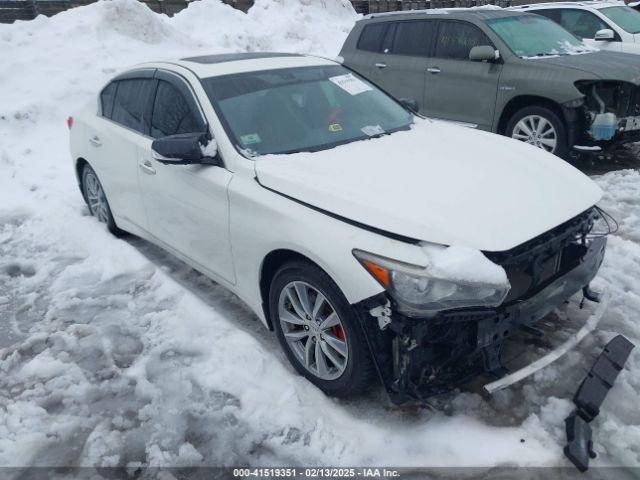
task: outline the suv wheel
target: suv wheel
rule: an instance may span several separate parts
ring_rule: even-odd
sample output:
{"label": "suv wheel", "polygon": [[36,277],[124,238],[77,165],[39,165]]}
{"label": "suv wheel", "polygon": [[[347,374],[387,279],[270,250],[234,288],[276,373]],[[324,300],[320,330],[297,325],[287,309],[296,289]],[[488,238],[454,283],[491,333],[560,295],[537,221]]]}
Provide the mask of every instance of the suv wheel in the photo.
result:
{"label": "suv wheel", "polygon": [[325,272],[310,263],[302,262],[293,262],[284,265],[275,275],[271,284],[269,299],[270,315],[280,343],[287,357],[297,371],[329,395],[343,397],[358,395],[366,390],[371,384],[375,371],[364,336],[353,309],[337,286]]}
{"label": "suv wheel", "polygon": [[554,154],[562,158],[566,158],[568,150],[566,129],[561,119],[551,110],[544,107],[525,107],[514,114],[508,122],[506,130],[506,135],[537,147]]}
{"label": "suv wheel", "polygon": [[93,168],[87,164],[82,171],[82,190],[90,212],[98,221],[106,224],[109,231],[116,236],[121,236],[126,233],[118,228],[112,215],[110,207],[103,188]]}

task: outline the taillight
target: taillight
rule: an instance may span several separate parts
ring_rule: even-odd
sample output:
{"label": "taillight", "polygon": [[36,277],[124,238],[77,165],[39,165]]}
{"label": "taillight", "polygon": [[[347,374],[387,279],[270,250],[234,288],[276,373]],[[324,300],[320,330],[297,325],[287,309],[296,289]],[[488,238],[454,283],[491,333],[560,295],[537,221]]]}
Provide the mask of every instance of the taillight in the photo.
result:
{"label": "taillight", "polygon": [[72,116],[69,116],[67,119],[67,125],[69,129],[71,129],[73,125],[74,120]]}

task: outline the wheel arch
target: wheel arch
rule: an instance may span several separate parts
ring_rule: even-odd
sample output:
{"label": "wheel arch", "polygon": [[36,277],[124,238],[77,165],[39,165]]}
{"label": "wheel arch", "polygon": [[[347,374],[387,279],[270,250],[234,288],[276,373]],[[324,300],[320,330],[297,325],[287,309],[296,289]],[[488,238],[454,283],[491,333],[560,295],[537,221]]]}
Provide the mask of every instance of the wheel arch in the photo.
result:
{"label": "wheel arch", "polygon": [[78,157],[75,162],[74,169],[76,175],[78,186],[85,201],[86,201],[82,184],[82,173],[85,166],[90,164],[86,159],[82,157]]}
{"label": "wheel arch", "polygon": [[285,264],[294,261],[300,261],[308,263],[318,268],[326,273],[331,278],[335,281],[331,275],[317,262],[305,255],[292,249],[282,248],[270,251],[263,260],[260,268],[259,285],[263,311],[268,328],[273,332],[274,329],[271,317],[270,319],[269,298],[269,290],[274,276],[280,267]]}
{"label": "wheel arch", "polygon": [[568,130],[569,125],[564,111],[560,104],[548,98],[534,95],[521,95],[513,98],[507,103],[503,109],[499,119],[497,133],[504,135],[506,132],[507,125],[512,116],[519,110],[523,108],[536,106],[545,107],[553,111],[560,119],[564,123],[564,127]]}

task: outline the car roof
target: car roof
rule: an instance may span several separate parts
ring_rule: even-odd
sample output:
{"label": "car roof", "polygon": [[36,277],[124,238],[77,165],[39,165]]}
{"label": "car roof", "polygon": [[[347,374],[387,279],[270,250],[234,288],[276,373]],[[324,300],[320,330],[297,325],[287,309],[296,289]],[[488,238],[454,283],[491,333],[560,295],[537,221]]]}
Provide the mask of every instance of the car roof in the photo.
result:
{"label": "car roof", "polygon": [[200,78],[204,78],[239,73],[287,68],[334,65],[338,65],[336,61],[317,56],[293,53],[271,52],[248,52],[242,53],[216,54],[188,57],[172,61],[155,62],[138,66],[139,67],[156,67],[160,66],[171,68],[177,66],[188,69]]}
{"label": "car roof", "polygon": [[522,11],[539,9],[558,8],[598,9],[614,6],[625,6],[624,2],[603,0],[593,0],[595,1],[572,2],[554,2],[540,3],[516,6],[517,7],[511,7],[512,10]]}
{"label": "car roof", "polygon": [[452,8],[432,9],[375,13],[365,16],[362,20],[377,19],[387,19],[391,18],[400,20],[405,19],[414,19],[417,17],[435,16],[445,18],[469,20],[474,19],[484,20],[512,16],[522,14],[522,12],[518,12],[512,11],[495,6],[489,5],[482,7],[460,8]]}

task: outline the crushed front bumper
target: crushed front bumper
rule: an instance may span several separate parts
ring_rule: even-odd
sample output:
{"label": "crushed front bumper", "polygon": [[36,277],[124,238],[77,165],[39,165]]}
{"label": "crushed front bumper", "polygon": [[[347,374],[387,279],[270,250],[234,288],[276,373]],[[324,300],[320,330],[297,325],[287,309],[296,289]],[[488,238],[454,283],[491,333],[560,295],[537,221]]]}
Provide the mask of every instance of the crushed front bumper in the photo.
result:
{"label": "crushed front bumper", "polygon": [[[503,377],[507,372],[502,362],[501,354],[504,341],[517,330],[526,329],[536,330],[532,326],[578,292],[587,288],[602,263],[606,246],[606,237],[601,236],[579,246],[574,243],[563,247],[569,260],[554,261],[558,270],[534,288],[529,288],[529,296],[516,298],[496,309],[465,309],[443,312],[431,318],[409,318],[396,312],[392,301],[384,294],[366,300],[357,305],[362,326],[382,381],[392,401],[399,404],[412,400],[422,400],[430,396],[447,391],[482,373],[488,372],[495,377]],[[508,382],[489,384],[488,389],[494,391],[508,385]],[[537,262],[534,266],[544,270],[545,262]]]}

